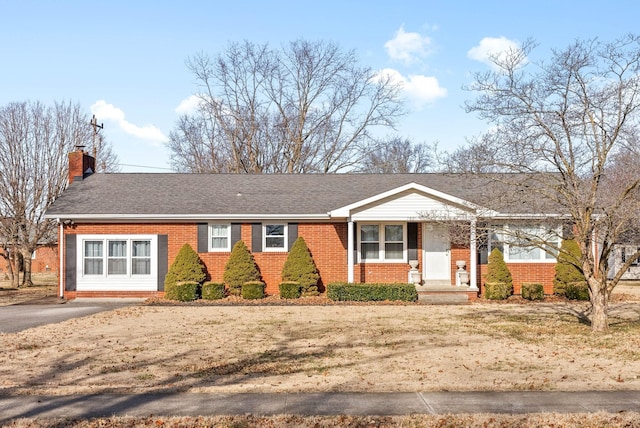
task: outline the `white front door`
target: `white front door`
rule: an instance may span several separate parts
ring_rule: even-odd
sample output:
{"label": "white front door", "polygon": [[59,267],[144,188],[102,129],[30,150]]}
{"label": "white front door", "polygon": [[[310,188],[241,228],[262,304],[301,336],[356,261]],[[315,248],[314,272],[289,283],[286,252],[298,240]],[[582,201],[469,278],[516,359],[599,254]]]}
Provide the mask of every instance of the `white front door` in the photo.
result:
{"label": "white front door", "polygon": [[450,240],[446,225],[434,223],[423,223],[423,230],[423,278],[426,285],[451,285]]}

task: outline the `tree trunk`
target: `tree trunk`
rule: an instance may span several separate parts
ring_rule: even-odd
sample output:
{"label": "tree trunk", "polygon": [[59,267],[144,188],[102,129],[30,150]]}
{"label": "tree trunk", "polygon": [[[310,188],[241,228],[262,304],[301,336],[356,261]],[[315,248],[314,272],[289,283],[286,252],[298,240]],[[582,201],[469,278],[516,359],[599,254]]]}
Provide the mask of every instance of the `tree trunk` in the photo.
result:
{"label": "tree trunk", "polygon": [[602,332],[606,332],[609,330],[608,317],[608,303],[606,287],[599,281],[592,278],[589,282],[589,286],[591,290],[591,301],[592,307],[591,322],[592,332],[598,333]]}
{"label": "tree trunk", "polygon": [[22,254],[23,262],[23,275],[22,286],[28,287],[32,287],[33,285],[31,273],[32,261],[31,256],[31,252],[26,252]]}
{"label": "tree trunk", "polygon": [[19,283],[21,266],[20,256],[17,251],[13,250],[10,254],[10,262],[11,279],[11,284],[12,288],[19,288],[20,282]]}

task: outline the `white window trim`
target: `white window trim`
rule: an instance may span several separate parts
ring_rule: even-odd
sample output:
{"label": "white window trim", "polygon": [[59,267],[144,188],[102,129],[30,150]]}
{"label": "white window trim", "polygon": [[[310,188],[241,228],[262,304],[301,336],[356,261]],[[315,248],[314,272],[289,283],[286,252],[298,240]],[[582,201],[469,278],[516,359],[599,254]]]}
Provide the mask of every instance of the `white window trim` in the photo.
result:
{"label": "white window trim", "polygon": [[[262,224],[262,252],[288,252],[288,224],[285,222],[270,222]],[[267,247],[266,243],[267,239],[266,228],[269,225],[282,225],[284,232],[284,238],[283,247]]]}
{"label": "white window trim", "polygon": [[[400,263],[404,264],[407,263],[408,255],[407,222],[357,222],[357,247],[358,263]],[[403,229],[403,257],[400,259],[385,259],[385,225],[400,225]],[[361,250],[361,225],[377,225],[379,229],[379,244],[378,259],[364,259]]]}
{"label": "white window trim", "polygon": [[[208,252],[231,252],[231,223],[224,223],[212,222],[214,223],[209,223],[208,228]],[[227,248],[213,248],[212,243],[213,233],[212,235],[213,226],[227,226]]]}
{"label": "white window trim", "polygon": [[[79,278],[112,280],[129,279],[136,279],[155,278],[157,269],[157,236],[153,235],[78,235],[79,239],[79,247],[77,253],[77,261]],[[127,241],[127,274],[108,274],[108,241],[113,241],[116,240]],[[84,269],[84,243],[87,241],[103,241],[103,252],[102,256],[103,262],[103,270],[102,274],[96,275],[85,274]],[[132,241],[150,241],[150,257],[151,265],[149,274],[132,274],[131,261],[132,263]]]}
{"label": "white window trim", "polygon": [[[520,263],[529,264],[552,263],[557,263],[557,257],[547,257],[548,253],[541,249],[542,258],[536,259],[511,259],[509,250],[510,246],[508,242],[504,241],[502,244],[503,248],[503,257],[506,263]],[[511,227],[529,228],[538,227],[543,227],[539,225],[524,224],[520,225],[508,224],[494,230],[494,232],[498,234],[503,230],[509,231]],[[556,244],[559,249],[561,241],[561,225],[555,231],[558,237],[558,241]],[[488,253],[490,254],[493,248],[493,244],[490,233],[488,240]]]}

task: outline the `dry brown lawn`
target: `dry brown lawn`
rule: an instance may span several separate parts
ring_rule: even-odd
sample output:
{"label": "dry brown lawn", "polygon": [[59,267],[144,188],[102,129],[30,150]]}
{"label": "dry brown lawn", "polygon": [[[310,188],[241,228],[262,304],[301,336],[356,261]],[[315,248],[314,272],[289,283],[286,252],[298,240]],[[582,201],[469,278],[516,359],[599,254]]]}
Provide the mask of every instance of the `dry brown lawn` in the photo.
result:
{"label": "dry brown lawn", "polygon": [[[564,302],[542,303],[479,303],[457,306],[439,306],[415,304],[333,305],[319,299],[316,305],[291,305],[272,300],[270,305],[236,305],[229,301],[214,305],[139,305],[0,336],[0,394],[46,394],[59,395],[108,392],[117,393],[173,391],[219,393],[253,392],[382,391],[491,390],[640,390],[640,284],[619,286],[611,305],[611,333],[593,336],[586,321],[587,303]],[[209,423],[219,426],[298,426],[283,419],[266,418],[249,423],[244,425],[232,419]],[[422,426],[408,419],[388,418],[375,425],[345,423],[340,426],[396,426]],[[439,424],[437,418],[423,423],[435,426],[483,426],[465,423]],[[335,419],[317,419],[307,426],[331,426]],[[528,426],[532,421],[517,425],[494,418],[495,426]],[[567,423],[554,426],[579,426],[585,423]],[[119,426],[121,419],[114,419],[109,426]],[[587,426],[626,426],[601,423]],[[181,418],[166,426],[180,426]],[[156,419],[148,425],[161,426]]]}

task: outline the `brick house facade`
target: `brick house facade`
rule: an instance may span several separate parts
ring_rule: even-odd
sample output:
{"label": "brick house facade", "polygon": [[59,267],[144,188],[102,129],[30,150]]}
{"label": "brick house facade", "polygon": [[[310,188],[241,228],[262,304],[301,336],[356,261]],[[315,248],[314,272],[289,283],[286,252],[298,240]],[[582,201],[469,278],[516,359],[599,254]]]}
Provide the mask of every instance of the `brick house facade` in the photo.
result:
{"label": "brick house facade", "polygon": [[[295,237],[304,236],[320,274],[322,288],[332,281],[367,282],[409,282],[417,276],[411,276],[409,261],[417,260],[420,290],[425,291],[447,291],[464,293],[471,299],[481,293],[486,266],[483,262],[492,243],[478,240],[476,225],[496,213],[484,206],[479,191],[486,182],[483,177],[470,178],[449,174],[401,174],[379,175],[353,174],[311,175],[155,174],[92,174],[95,161],[85,152],[70,153],[69,187],[47,212],[47,217],[58,220],[61,258],[60,295],[69,298],[84,296],[162,296],[165,273],[185,242],[196,250],[207,270],[208,280],[221,281],[232,244],[241,238],[253,254],[269,294],[277,294],[283,265]],[[519,293],[523,282],[541,282],[547,294],[552,292],[555,260],[538,251],[510,248],[505,244],[505,257],[514,279],[515,294]],[[447,220],[469,224],[469,237],[454,243],[445,235]],[[471,282],[460,284],[457,261],[463,261]],[[510,222],[508,213],[500,212],[500,222]],[[512,217],[526,220],[526,213],[518,212]]]}

